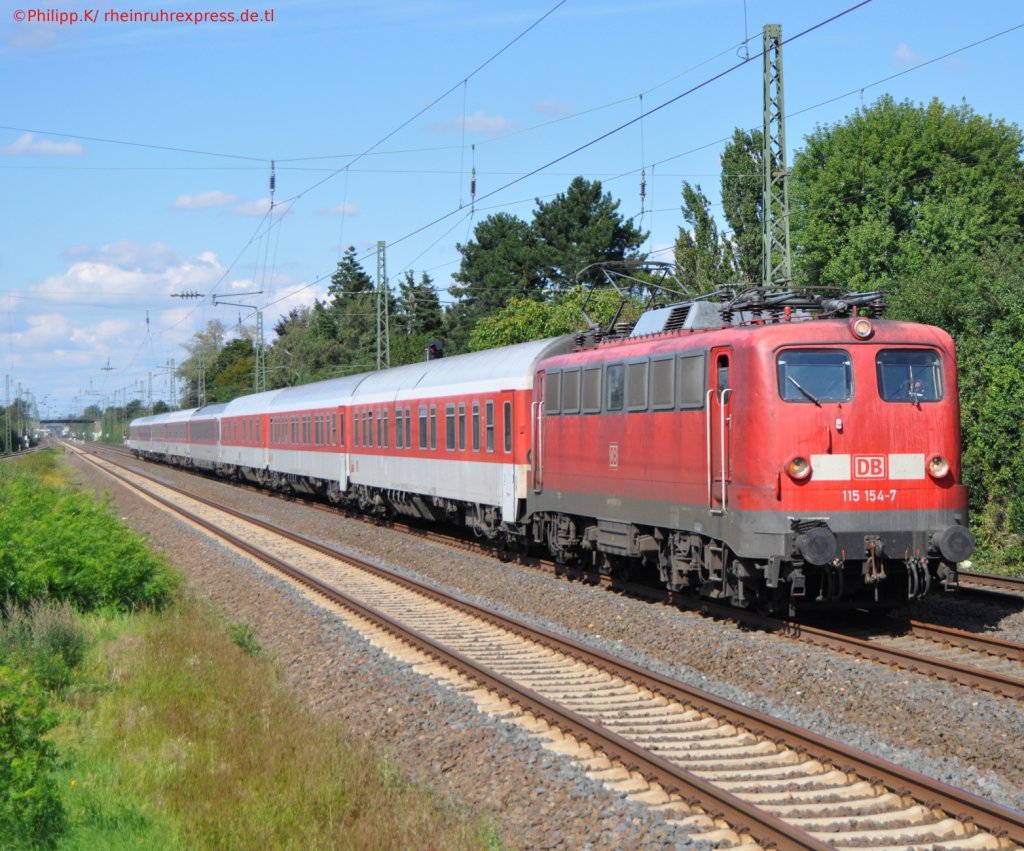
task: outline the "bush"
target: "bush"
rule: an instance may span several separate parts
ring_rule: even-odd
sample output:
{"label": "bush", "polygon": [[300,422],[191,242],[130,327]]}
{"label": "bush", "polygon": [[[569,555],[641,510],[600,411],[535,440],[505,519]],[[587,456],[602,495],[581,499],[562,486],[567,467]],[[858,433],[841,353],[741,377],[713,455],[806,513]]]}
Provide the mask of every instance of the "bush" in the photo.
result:
{"label": "bush", "polygon": [[54,745],[44,737],[57,724],[57,716],[49,709],[45,693],[28,672],[0,665],[0,848],[52,847],[66,827],[66,817],[54,777],[58,757]]}
{"label": "bush", "polygon": [[45,689],[60,691],[68,685],[73,670],[81,664],[88,646],[88,638],[73,608],[65,603],[48,603],[42,602],[28,609],[8,605],[8,617],[0,623],[0,658],[6,653],[10,658],[27,667]]}
{"label": "bush", "polygon": [[114,515],[106,498],[98,502],[89,496],[34,480],[17,473],[0,474],[0,595],[25,606],[38,599],[65,600],[84,610],[106,607],[125,611],[141,606],[160,606],[168,601],[177,581],[165,562],[146,548],[142,536],[124,527]]}

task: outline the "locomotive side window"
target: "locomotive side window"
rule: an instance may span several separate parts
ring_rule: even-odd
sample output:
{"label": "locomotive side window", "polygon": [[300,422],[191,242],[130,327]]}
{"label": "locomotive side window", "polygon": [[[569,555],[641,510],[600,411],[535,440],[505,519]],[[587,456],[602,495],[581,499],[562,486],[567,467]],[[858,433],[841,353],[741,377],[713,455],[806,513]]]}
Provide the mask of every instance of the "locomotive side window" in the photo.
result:
{"label": "locomotive side window", "polygon": [[578,414],[580,410],[580,369],[562,371],[562,412],[568,414]]}
{"label": "locomotive side window", "polygon": [[561,372],[547,372],[544,382],[545,414],[558,414],[560,410],[561,380]]}
{"label": "locomotive side window", "polygon": [[651,404],[652,410],[665,410],[674,408],[674,360],[671,356],[666,358],[654,359],[651,362],[650,388]]}
{"label": "locomotive side window", "polygon": [[647,410],[648,384],[648,361],[626,364],[626,389],[627,409],[634,412]]}
{"label": "locomotive side window", "polygon": [[607,366],[606,407],[607,411],[621,411],[623,407],[625,394],[625,364],[611,364]]}
{"label": "locomotive side window", "polygon": [[678,362],[678,399],[680,409],[696,409],[703,408],[705,401],[705,380],[706,372],[705,365],[706,357],[704,351],[680,356]]}
{"label": "locomotive side window", "polygon": [[601,367],[584,368],[582,386],[582,405],[584,413],[599,413],[601,406]]}
{"label": "locomotive side window", "polygon": [[876,357],[879,394],[884,401],[897,402],[929,402],[941,400],[944,394],[942,370],[938,354],[934,351],[893,349],[880,351]]}
{"label": "locomotive side window", "polygon": [[853,395],[853,374],[850,356],[846,351],[834,349],[825,350],[803,349],[782,351],[777,357],[778,384],[780,396],[784,401],[819,405],[823,402],[849,401]]}

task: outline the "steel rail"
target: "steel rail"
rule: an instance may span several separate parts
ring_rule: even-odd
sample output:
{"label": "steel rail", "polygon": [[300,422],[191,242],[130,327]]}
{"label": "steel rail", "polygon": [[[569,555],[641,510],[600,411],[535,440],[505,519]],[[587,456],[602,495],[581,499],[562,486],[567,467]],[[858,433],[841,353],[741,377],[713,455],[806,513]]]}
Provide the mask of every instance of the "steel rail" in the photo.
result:
{"label": "steel rail", "polygon": [[[784,743],[840,770],[855,774],[870,782],[883,785],[900,795],[908,795],[928,807],[941,809],[955,819],[973,821],[979,828],[1024,846],[1024,813],[1020,813],[812,732],[644,669],[571,639],[519,621],[457,598],[321,543],[309,540],[211,500],[186,493],[183,489],[160,482],[162,486],[332,557],[340,558],[420,593],[522,636],[537,640],[554,649],[682,702],[721,720],[725,720],[777,743]],[[838,639],[849,640],[846,636],[787,623],[788,628],[796,627],[824,640]],[[166,500],[168,506],[179,512],[184,511]],[[861,641],[873,652],[879,649]],[[125,478],[116,473],[109,473],[121,479]]]}
{"label": "steel rail", "polygon": [[[658,784],[667,792],[677,794],[689,804],[698,806],[710,816],[725,821],[739,835],[749,835],[766,848],[827,850],[833,847],[817,839],[811,834],[761,809],[644,749],[597,723],[564,708],[531,690],[453,650],[326,583],[165,498],[154,493],[143,491],[151,499],[335,603],[342,606],[431,657],[481,684],[485,688],[510,701],[633,771]],[[342,552],[249,517],[243,513],[161,482],[160,486],[320,552],[371,570],[376,574],[414,589],[451,604],[452,600],[441,593]],[[126,477],[114,471],[103,471],[136,490],[142,490]],[[530,629],[518,623],[519,631]]]}

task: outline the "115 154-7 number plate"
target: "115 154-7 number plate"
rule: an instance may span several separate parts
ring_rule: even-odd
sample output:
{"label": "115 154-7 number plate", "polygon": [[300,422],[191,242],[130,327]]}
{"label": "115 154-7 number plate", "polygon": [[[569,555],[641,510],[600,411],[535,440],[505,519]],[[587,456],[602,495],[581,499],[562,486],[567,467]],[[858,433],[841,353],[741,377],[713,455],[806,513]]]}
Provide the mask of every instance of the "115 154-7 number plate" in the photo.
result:
{"label": "115 154-7 number plate", "polygon": [[890,489],[848,489],[842,491],[843,501],[854,503],[864,502],[869,503],[892,503],[896,501],[897,490],[894,488]]}

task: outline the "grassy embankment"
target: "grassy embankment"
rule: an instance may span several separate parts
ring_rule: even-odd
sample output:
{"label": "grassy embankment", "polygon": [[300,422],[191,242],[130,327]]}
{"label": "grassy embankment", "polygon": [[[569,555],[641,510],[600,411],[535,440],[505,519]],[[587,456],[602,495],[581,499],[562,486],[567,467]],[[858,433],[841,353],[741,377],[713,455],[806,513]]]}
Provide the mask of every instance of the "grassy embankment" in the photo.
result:
{"label": "grassy embankment", "polygon": [[343,730],[316,717],[278,684],[273,666],[245,625],[228,625],[182,591],[172,569],[115,519],[107,506],[71,489],[50,452],[0,466],[0,649],[0,848],[112,849],[247,848],[500,848],[493,825],[469,818],[409,784],[391,762],[348,740]]}

